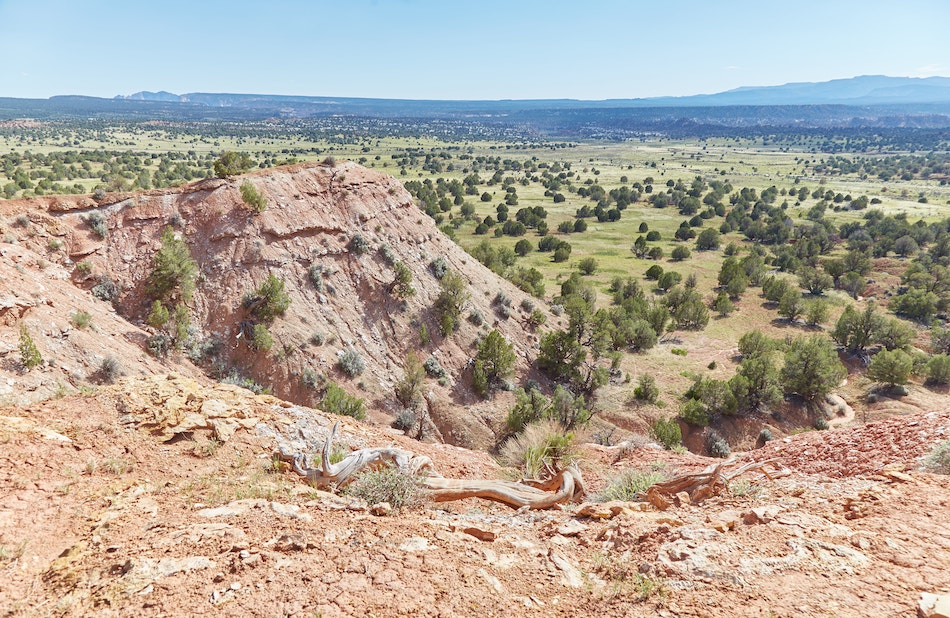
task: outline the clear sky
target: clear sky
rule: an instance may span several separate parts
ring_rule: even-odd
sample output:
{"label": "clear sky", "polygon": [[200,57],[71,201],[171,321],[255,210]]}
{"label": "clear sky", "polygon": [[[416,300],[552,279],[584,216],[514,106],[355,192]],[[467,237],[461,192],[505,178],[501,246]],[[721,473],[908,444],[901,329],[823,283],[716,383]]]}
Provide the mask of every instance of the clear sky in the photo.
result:
{"label": "clear sky", "polygon": [[800,0],[777,2],[770,0],[266,0],[0,0],[0,96],[33,97],[74,94],[108,97],[140,91],[216,92],[425,99],[628,98],[717,92],[741,86],[760,86],[878,74],[896,76],[950,76],[950,0]]}

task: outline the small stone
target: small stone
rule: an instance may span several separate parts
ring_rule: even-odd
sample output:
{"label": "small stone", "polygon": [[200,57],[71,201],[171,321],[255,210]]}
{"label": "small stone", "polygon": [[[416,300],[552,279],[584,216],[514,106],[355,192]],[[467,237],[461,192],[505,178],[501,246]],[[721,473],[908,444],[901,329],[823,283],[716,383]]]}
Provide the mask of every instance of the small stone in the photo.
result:
{"label": "small stone", "polygon": [[388,502],[381,502],[371,506],[369,510],[372,515],[379,516],[386,516],[390,515],[393,511],[392,505]]}
{"label": "small stone", "polygon": [[689,493],[685,491],[682,491],[675,494],[675,498],[677,499],[679,506],[689,506],[691,503],[691,501]]}
{"label": "small stone", "polygon": [[426,551],[431,548],[427,539],[420,537],[411,537],[399,546],[400,550],[408,552],[415,552]]}
{"label": "small stone", "polygon": [[589,527],[575,520],[571,520],[562,525],[557,528],[557,533],[562,536],[567,537],[575,536],[587,530]]}
{"label": "small stone", "polygon": [[230,584],[229,589],[235,591],[240,590],[241,586],[240,582],[234,582]]}
{"label": "small stone", "polygon": [[950,594],[942,594],[922,593],[921,598],[918,603],[918,618],[950,618]]}
{"label": "small stone", "polygon": [[765,505],[767,506],[755,507],[747,511],[742,514],[742,520],[746,525],[763,524],[769,523],[782,509],[775,505]]}
{"label": "small stone", "polygon": [[479,528],[472,526],[461,529],[461,532],[468,534],[484,542],[492,542],[497,538],[497,534],[492,531]]}
{"label": "small stone", "polygon": [[303,538],[296,535],[283,534],[277,541],[274,546],[275,550],[280,552],[303,551],[306,547],[306,543]]}
{"label": "small stone", "polygon": [[731,510],[726,510],[714,515],[709,516],[708,520],[712,528],[720,532],[724,532],[735,529],[741,519],[741,515],[737,511]]}

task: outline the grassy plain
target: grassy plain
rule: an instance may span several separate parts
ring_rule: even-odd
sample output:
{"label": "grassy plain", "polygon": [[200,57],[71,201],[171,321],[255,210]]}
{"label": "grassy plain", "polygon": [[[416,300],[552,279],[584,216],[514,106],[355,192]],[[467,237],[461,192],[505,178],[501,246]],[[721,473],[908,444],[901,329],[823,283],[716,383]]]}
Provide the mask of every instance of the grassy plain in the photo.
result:
{"label": "grassy plain", "polygon": [[[403,181],[463,180],[482,157],[569,168],[573,190],[561,189],[566,200],[556,204],[537,180],[539,172],[503,171],[502,178],[510,178],[517,192],[517,205],[508,207],[512,220],[519,208],[543,206],[551,234],[573,245],[569,261],[553,263],[551,253],[531,252],[515,265],[536,268],[545,276],[547,302],[559,295],[559,286],[585,256],[597,259],[597,272],[587,277],[601,291],[600,306],[609,304],[607,289],[612,278],[634,276],[648,292],[663,297],[642,275],[654,262],[685,275],[696,274],[699,291],[707,302],[713,301],[723,250],[696,251],[694,241],[675,241],[674,233],[685,218],[673,207],[657,209],[644,200],[630,205],[616,222],[600,222],[590,217],[585,233],[559,234],[558,223],[574,220],[577,209],[596,204],[577,194],[577,188],[600,184],[606,191],[637,182],[646,185],[651,177],[655,193],[667,190],[667,182],[689,184],[695,177],[729,182],[734,192],[748,186],[760,193],[772,186],[787,193],[805,188],[880,199],[874,207],[888,214],[906,213],[909,220],[935,221],[950,216],[950,185],[923,179],[881,181],[875,177],[817,175],[811,167],[827,156],[806,145],[798,149],[742,139],[670,140],[657,138],[623,142],[560,142],[568,148],[545,143],[518,144],[486,141],[447,142],[432,138],[367,137],[360,139],[312,139],[300,135],[276,133],[267,137],[228,134],[227,127],[218,127],[213,134],[141,126],[99,129],[3,131],[0,135],[0,154],[104,150],[137,154],[142,169],[154,174],[162,156],[178,152],[196,172],[206,176],[213,158],[225,150],[246,151],[265,167],[295,160],[350,159],[391,174]],[[667,333],[656,347],[644,354],[626,354],[621,362],[621,374],[633,380],[616,379],[600,392],[597,405],[613,417],[632,407],[632,394],[638,374],[656,375],[664,405],[637,411],[643,417],[674,414],[693,373],[726,379],[735,373],[733,358],[740,335],[756,329],[778,338],[806,334],[806,328],[780,320],[773,306],[764,305],[759,288],[750,288],[736,304],[736,311],[726,318],[712,317],[705,330]],[[495,171],[482,161],[477,195],[465,196],[465,203],[474,207],[475,216],[462,218],[458,205],[443,214],[443,224],[452,224],[459,244],[470,250],[483,241],[494,247],[512,247],[520,238],[474,233],[478,221],[495,214],[506,193],[502,183],[486,184]],[[636,258],[630,250],[643,222],[662,237],[650,245],[662,247],[665,256],[657,261]],[[787,213],[795,223],[806,223],[805,214],[818,201],[809,196],[803,203],[784,193],[775,202],[787,201]],[[89,177],[72,180],[89,192],[111,173],[102,163],[91,164]],[[852,300],[840,290],[827,293],[832,306],[829,325]],[[829,210],[826,217],[836,224],[861,219],[867,211]],[[440,171],[424,170],[425,155],[450,154]],[[723,237],[721,246],[734,241],[747,252],[752,244],[736,231]],[[692,249],[691,258],[681,262],[671,261],[672,248],[683,245]],[[724,218],[716,216],[704,222],[704,226],[718,228]],[[9,170],[0,170],[0,186],[13,179]],[[42,165],[21,164],[26,173],[41,172]],[[535,247],[539,236],[530,229],[525,236]],[[493,199],[483,203],[478,197],[487,191]],[[868,385],[859,378],[856,389]],[[399,163],[411,155],[414,162]]]}

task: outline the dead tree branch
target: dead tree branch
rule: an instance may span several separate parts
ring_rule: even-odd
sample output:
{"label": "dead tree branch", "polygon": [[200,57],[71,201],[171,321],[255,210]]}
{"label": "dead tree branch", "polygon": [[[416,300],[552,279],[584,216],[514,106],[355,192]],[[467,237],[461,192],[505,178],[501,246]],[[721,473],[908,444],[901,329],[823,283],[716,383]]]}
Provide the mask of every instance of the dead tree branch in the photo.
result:
{"label": "dead tree branch", "polygon": [[441,502],[477,498],[494,501],[516,508],[544,509],[572,501],[579,501],[585,494],[585,487],[579,469],[573,465],[563,470],[547,481],[517,482],[498,480],[468,480],[443,478],[436,472],[430,458],[392,447],[361,449],[352,453],[336,464],[330,462],[332,442],[338,427],[336,423],[322,448],[320,468],[312,468],[307,465],[307,457],[303,454],[293,454],[283,451],[276,453],[278,458],[290,464],[295,472],[301,476],[312,486],[323,489],[333,489],[342,487],[353,481],[359,472],[365,469],[376,469],[388,465],[396,466],[403,474],[420,477],[420,486],[434,502]]}

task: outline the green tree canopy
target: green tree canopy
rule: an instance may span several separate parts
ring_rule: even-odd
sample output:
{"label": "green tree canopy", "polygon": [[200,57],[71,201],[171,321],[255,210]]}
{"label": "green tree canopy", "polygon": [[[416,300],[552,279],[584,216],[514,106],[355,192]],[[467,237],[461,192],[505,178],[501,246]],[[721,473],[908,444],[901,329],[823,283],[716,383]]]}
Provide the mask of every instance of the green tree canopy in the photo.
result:
{"label": "green tree canopy", "polygon": [[213,169],[216,175],[220,178],[225,178],[243,173],[250,169],[254,165],[254,161],[245,153],[240,153],[232,151],[225,151],[221,155],[213,164]]}
{"label": "green tree canopy", "polygon": [[486,395],[492,387],[512,374],[515,366],[516,356],[511,345],[497,329],[493,329],[483,340],[479,346],[475,362],[473,377],[473,385],[480,394]]}
{"label": "green tree canopy", "polygon": [[190,301],[194,292],[198,270],[197,264],[192,257],[188,246],[185,241],[178,237],[172,227],[168,226],[163,231],[161,235],[162,246],[154,257],[154,267],[146,285],[146,290],[153,299],[168,299],[176,289],[184,301]]}
{"label": "green tree canopy", "polygon": [[847,371],[841,363],[831,342],[819,334],[793,340],[785,356],[785,364],[782,371],[783,386],[786,392],[798,394],[807,401],[814,401],[828,394],[847,375]]}

